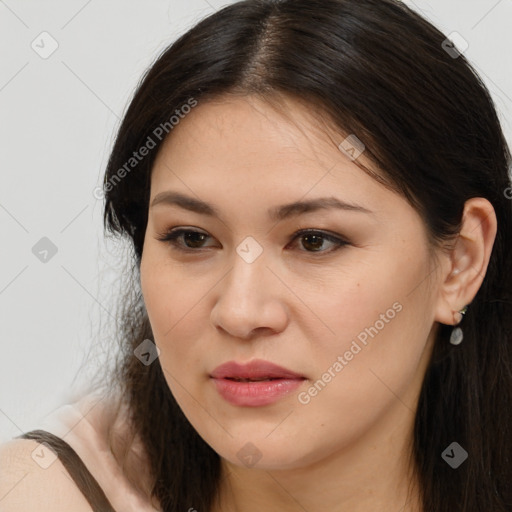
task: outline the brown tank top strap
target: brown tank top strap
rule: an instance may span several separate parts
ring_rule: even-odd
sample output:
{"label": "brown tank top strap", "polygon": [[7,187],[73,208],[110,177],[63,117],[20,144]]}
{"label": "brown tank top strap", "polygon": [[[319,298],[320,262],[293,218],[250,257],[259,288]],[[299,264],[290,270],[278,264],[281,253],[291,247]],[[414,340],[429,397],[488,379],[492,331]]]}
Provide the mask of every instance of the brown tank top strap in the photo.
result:
{"label": "brown tank top strap", "polygon": [[83,462],[70,445],[60,438],[44,430],[33,430],[16,437],[18,438],[35,440],[40,443],[47,443],[49,446],[59,458],[66,469],[75,482],[77,486],[90,504],[94,512],[116,512],[108,500],[105,494],[96,480],[89,471]]}

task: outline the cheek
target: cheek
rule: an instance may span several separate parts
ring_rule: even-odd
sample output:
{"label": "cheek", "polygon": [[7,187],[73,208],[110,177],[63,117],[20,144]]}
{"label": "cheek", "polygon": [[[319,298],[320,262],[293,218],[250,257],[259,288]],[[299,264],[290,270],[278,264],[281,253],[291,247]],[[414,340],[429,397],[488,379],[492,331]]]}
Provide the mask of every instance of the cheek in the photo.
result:
{"label": "cheek", "polygon": [[396,385],[401,385],[418,365],[432,322],[432,297],[428,289],[429,259],[426,252],[418,249],[398,254],[396,250],[388,255],[380,253],[378,259],[360,270],[345,274],[332,281],[329,290],[324,290],[314,301],[315,307],[330,332],[323,336],[314,336],[317,372],[326,372],[341,356],[346,360],[342,372],[352,375],[353,382],[361,382],[364,378],[369,383],[375,379],[370,370],[381,371]]}
{"label": "cheek", "polygon": [[185,362],[188,368],[195,363],[194,358],[198,359],[197,364],[201,361],[197,358],[203,353],[197,347],[201,342],[201,337],[197,329],[199,328],[198,315],[206,315],[202,301],[212,285],[207,279],[196,278],[192,281],[183,277],[184,273],[174,264],[170,263],[159,255],[148,250],[141,260],[141,288],[146,308],[154,337],[154,341],[160,350],[160,363],[166,374],[179,375],[186,371]]}
{"label": "cheek", "polygon": [[198,303],[197,293],[192,290],[190,286],[181,286],[178,273],[155,259],[152,260],[148,251],[141,262],[141,287],[148,316],[154,337],[154,342],[160,350],[159,361],[166,382],[171,392],[184,412],[194,410],[194,401],[190,399],[191,394],[196,394],[195,387],[196,383],[191,377],[193,373],[192,369],[200,368],[201,361],[197,358],[198,351],[193,350],[194,339],[199,339],[192,334],[193,324],[190,320],[191,316],[194,311],[194,304]]}
{"label": "cheek", "polygon": [[168,260],[155,245],[150,243],[145,245],[140,269],[141,279],[141,289],[148,314],[153,328],[153,332],[160,342],[164,341],[173,331],[181,319],[185,319],[186,313],[197,294],[197,287],[191,287],[189,283],[183,283],[179,269]]}
{"label": "cheek", "polygon": [[341,444],[350,444],[389,410],[397,406],[407,416],[414,408],[428,355],[424,353],[425,345],[432,322],[429,310],[431,306],[426,279],[428,263],[419,258],[413,266],[405,267],[398,262],[386,266],[387,273],[373,272],[363,280],[355,281],[346,294],[337,293],[338,301],[326,301],[324,305],[329,308],[331,323],[337,334],[328,342],[317,337],[317,347],[311,353],[316,371],[308,387],[297,397],[300,404],[298,411],[304,436],[317,436],[320,430],[327,439],[338,439]]}

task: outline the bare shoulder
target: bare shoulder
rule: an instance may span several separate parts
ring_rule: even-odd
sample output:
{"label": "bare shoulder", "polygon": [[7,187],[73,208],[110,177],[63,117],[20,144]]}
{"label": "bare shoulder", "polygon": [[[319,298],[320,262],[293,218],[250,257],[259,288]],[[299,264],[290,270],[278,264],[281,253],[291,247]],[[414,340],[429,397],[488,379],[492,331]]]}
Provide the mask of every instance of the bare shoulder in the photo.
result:
{"label": "bare shoulder", "polygon": [[50,511],[56,512],[72,510],[78,512],[93,512],[91,507],[61,462],[51,450],[34,440],[22,439],[15,439],[0,445],[0,512],[26,512],[36,510],[43,512]]}

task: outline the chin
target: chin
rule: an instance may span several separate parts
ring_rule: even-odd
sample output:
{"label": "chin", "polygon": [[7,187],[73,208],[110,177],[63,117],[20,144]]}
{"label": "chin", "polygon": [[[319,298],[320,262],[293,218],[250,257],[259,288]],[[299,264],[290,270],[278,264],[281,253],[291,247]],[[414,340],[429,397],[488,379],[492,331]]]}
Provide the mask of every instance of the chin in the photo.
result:
{"label": "chin", "polygon": [[[246,441],[240,442],[236,441],[228,446],[223,446],[220,450],[212,446],[219,455],[231,464],[241,468],[260,470],[286,470],[299,469],[314,463],[323,458],[322,450],[309,449],[297,440],[289,445],[283,445],[282,441],[272,442],[268,439],[258,440],[253,441]],[[327,455],[330,450],[325,450]],[[300,445],[300,451],[296,448]]]}

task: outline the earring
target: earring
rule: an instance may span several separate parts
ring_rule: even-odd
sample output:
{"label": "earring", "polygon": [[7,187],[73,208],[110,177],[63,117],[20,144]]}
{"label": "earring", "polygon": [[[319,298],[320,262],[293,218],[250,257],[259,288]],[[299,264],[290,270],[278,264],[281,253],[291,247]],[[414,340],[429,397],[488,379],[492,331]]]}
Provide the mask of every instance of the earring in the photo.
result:
{"label": "earring", "polygon": [[[457,326],[458,327],[454,327],[450,336],[450,343],[453,345],[458,345],[462,342],[463,338],[463,332],[461,327]],[[465,313],[467,312],[468,306],[466,306],[456,314],[460,315],[459,316],[456,325],[460,324],[462,320]]]}

